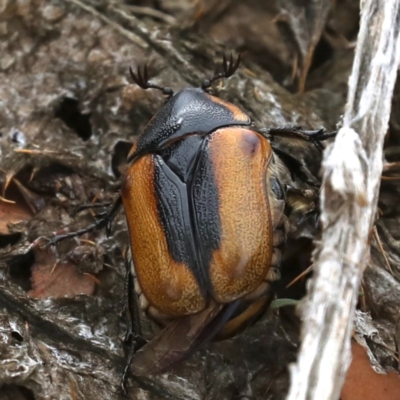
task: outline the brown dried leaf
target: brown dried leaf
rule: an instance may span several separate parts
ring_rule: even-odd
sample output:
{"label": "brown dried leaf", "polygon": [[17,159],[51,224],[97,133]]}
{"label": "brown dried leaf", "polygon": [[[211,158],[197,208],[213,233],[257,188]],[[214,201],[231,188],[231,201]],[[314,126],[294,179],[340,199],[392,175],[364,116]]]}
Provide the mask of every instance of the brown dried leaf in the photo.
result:
{"label": "brown dried leaf", "polygon": [[365,349],[357,343],[352,342],[352,362],[347,373],[346,380],[341,395],[341,400],[374,400],[378,399],[387,400],[395,400],[399,399],[400,387],[400,375],[393,371],[385,375],[376,373],[372,368]]}
{"label": "brown dried leaf", "polygon": [[43,250],[35,249],[35,262],[32,268],[32,275],[31,280],[33,289],[28,292],[30,297],[43,299],[49,297],[74,297],[75,295],[82,294],[90,295],[94,293],[95,283],[92,278],[84,274],[79,273],[76,268],[72,263],[68,263],[56,264],[56,257],[48,250]]}

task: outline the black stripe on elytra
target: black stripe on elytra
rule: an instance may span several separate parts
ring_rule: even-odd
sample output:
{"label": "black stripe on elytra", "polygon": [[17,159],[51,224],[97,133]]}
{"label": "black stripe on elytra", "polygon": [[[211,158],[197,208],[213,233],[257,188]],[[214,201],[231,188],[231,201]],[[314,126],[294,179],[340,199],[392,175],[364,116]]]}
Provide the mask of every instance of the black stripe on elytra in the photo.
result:
{"label": "black stripe on elytra", "polygon": [[209,268],[213,255],[214,250],[219,249],[221,242],[221,222],[219,214],[219,201],[218,187],[215,179],[209,144],[212,136],[205,137],[201,150],[197,154],[197,158],[193,175],[188,185],[190,208],[193,222],[195,242],[200,250],[199,258],[205,272],[210,283],[209,289],[211,294],[214,291],[209,276]]}
{"label": "black stripe on elytra", "polygon": [[[173,152],[166,150],[154,157],[155,163],[155,191],[159,216],[166,238],[169,250],[174,261],[185,263],[193,273],[204,295],[213,292],[208,271],[214,249],[218,249],[220,245],[220,221],[218,213],[219,200],[208,152],[208,137],[196,135],[187,137],[174,146]],[[197,151],[192,150],[197,147]]]}
{"label": "black stripe on elytra", "polygon": [[208,283],[202,267],[198,260],[195,245],[188,201],[187,191],[187,187],[158,154],[155,157],[155,192],[157,199],[158,214],[161,222],[166,239],[169,251],[173,260],[180,263],[184,263],[193,273],[204,296],[208,291]]}

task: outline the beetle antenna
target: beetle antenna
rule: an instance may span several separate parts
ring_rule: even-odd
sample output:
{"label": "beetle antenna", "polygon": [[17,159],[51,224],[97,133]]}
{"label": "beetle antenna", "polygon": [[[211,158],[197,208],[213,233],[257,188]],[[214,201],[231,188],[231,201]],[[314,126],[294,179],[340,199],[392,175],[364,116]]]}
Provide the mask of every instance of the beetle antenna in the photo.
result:
{"label": "beetle antenna", "polygon": [[140,87],[145,90],[148,89],[155,89],[160,90],[163,94],[168,96],[169,97],[170,97],[174,94],[172,89],[169,87],[163,87],[153,83],[149,82],[148,69],[146,63],[143,67],[142,72],[139,66],[137,69],[137,73],[136,74],[130,66],[129,68],[130,74],[134,82]]}
{"label": "beetle antenna", "polygon": [[235,61],[231,52],[229,59],[228,60],[224,53],[223,58],[223,60],[221,66],[223,70],[222,72],[218,72],[214,74],[214,76],[210,79],[205,79],[202,83],[201,88],[206,91],[209,87],[210,88],[213,82],[219,79],[228,78],[233,75],[239,66],[239,65],[241,61],[241,57],[240,53]]}

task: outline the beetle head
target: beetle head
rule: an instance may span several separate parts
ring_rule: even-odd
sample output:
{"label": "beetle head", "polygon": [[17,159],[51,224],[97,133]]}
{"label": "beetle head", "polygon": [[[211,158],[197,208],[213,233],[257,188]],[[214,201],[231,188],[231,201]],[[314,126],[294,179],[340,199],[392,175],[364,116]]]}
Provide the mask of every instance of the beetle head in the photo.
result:
{"label": "beetle head", "polygon": [[130,67],[131,78],[143,89],[153,88],[160,90],[164,94],[168,96],[168,100],[153,117],[142,133],[137,143],[128,156],[128,163],[143,154],[157,151],[167,144],[179,139],[189,134],[207,134],[222,126],[240,125],[249,126],[252,120],[244,112],[234,105],[221,99],[210,95],[207,90],[213,82],[219,79],[230,77],[238,68],[240,61],[240,56],[234,61],[232,54],[229,59],[224,55],[222,65],[223,72],[218,72],[210,79],[204,80],[201,86],[196,88],[190,87],[184,88],[175,94],[170,87],[163,87],[149,82],[147,66],[138,69],[136,74]]}

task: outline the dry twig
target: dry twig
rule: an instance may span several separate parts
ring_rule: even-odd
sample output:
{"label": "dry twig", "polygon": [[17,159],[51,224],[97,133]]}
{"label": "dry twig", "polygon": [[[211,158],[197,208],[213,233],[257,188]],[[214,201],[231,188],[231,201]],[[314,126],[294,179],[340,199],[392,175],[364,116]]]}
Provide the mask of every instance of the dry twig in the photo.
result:
{"label": "dry twig", "polygon": [[375,218],[383,158],[382,149],[390,115],[391,101],[400,55],[399,29],[400,25],[400,0],[367,0],[362,3],[362,15],[353,69],[349,82],[348,100],[343,123],[334,144],[327,149],[323,164],[324,177],[321,194],[321,218],[323,226],[322,238],[314,253],[314,277],[310,282],[308,295],[302,306],[302,315],[304,322],[302,333],[302,343],[297,362],[291,369],[292,384],[288,396],[289,400],[311,399],[322,400],[338,399],[350,359],[350,340],[354,312],[363,271],[368,260],[370,235]]}

